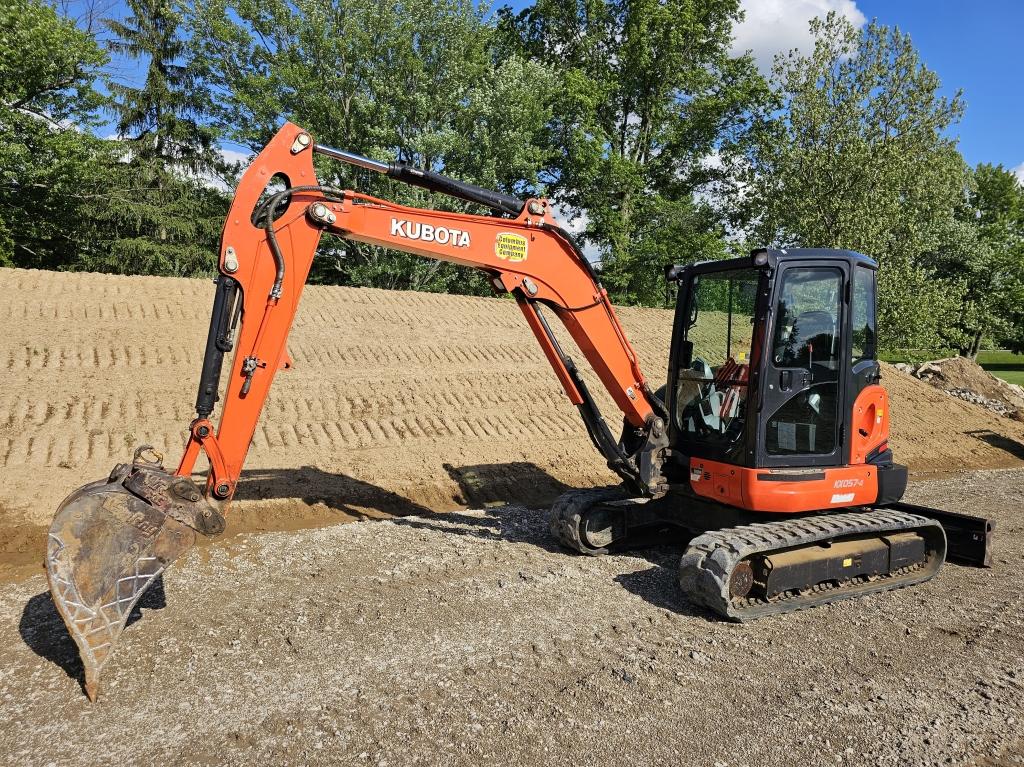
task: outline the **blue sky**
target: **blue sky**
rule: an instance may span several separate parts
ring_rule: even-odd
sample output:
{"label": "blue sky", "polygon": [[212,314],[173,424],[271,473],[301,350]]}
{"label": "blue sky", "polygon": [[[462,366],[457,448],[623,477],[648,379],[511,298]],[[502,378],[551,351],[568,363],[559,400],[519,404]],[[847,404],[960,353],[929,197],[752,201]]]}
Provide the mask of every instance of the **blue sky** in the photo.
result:
{"label": "blue sky", "polygon": [[965,116],[958,129],[963,154],[971,165],[981,162],[1001,163],[1024,176],[1024,76],[1020,55],[1021,34],[1024,30],[1024,4],[1018,0],[980,0],[976,2],[945,2],[933,0],[863,0],[857,4],[864,14],[909,32],[927,65],[939,74],[944,85],[950,92],[962,87],[967,107]]}
{"label": "blue sky", "polygon": [[860,25],[873,18],[887,26],[896,26],[910,35],[925,64],[939,75],[948,96],[962,88],[967,107],[964,119],[953,131],[959,136],[961,150],[969,164],[988,162],[1015,169],[1024,180],[1024,133],[1019,127],[1024,119],[1024,80],[1020,63],[1019,42],[1024,23],[1024,3],[1019,0],[843,0],[741,0],[747,17],[737,32],[737,48],[751,49],[764,70],[775,53],[795,47],[807,50],[810,41],[807,32],[808,19],[835,10]]}
{"label": "blue sky", "polygon": [[[1020,63],[1019,42],[1024,25],[1024,2],[1018,0],[837,0],[741,0],[747,17],[736,33],[736,51],[751,49],[763,70],[767,70],[774,54],[794,47],[806,49],[809,43],[808,19],[835,10],[861,25],[873,17],[886,25],[895,25],[910,34],[925,63],[940,75],[944,88],[950,94],[962,88],[967,106],[965,117],[954,133],[959,134],[961,151],[971,165],[981,162],[998,163],[1015,170],[1024,179],[1024,85],[1024,68]],[[131,81],[138,77],[137,65],[120,61],[114,62],[121,77]],[[126,14],[122,1],[111,0],[109,16],[120,17]],[[526,0],[510,0],[514,8],[529,4]],[[492,0],[493,8],[503,4],[502,0]]]}

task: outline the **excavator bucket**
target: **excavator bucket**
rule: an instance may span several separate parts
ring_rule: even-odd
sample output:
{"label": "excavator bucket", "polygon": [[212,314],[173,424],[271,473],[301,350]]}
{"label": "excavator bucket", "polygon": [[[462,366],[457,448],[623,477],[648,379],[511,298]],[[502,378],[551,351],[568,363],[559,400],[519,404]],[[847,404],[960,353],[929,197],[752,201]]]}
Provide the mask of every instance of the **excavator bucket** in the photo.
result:
{"label": "excavator bucket", "polygon": [[90,700],[97,699],[101,672],[111,656],[135,604],[155,579],[196,542],[196,533],[213,536],[224,530],[224,518],[206,499],[191,480],[164,471],[158,453],[153,461],[143,457],[151,448],[145,446],[136,451],[132,464],[119,464],[107,479],[88,484],[75,491],[60,505],[50,529],[46,558],[47,575],[53,600],[79,650],[84,668],[84,688]]}

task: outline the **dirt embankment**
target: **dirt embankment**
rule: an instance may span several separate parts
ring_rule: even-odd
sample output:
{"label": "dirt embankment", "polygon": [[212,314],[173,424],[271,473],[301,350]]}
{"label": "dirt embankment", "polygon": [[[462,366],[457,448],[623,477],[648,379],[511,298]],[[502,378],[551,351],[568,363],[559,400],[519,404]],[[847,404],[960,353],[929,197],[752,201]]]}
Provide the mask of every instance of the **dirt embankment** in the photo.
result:
{"label": "dirt embankment", "polygon": [[896,367],[959,399],[981,405],[994,412],[1024,423],[1024,389],[1017,385],[1009,383],[988,372],[974,361],[963,357],[952,357],[916,365],[897,363]]}
{"label": "dirt embankment", "polygon": [[[359,518],[422,513],[506,501],[541,507],[567,488],[615,481],[596,452],[516,307],[508,300],[309,286],[289,346],[295,369],[278,375],[243,474],[228,532],[314,527]],[[192,410],[214,290],[208,281],[0,269],[0,321],[5,329],[0,344],[0,564],[38,567],[47,526],[58,503],[73,487],[105,475],[139,443],[150,442],[175,463]],[[1017,465],[1024,459],[1024,426],[954,399],[907,375],[886,367],[884,382],[893,396],[893,449],[916,473]],[[671,311],[623,309],[620,316],[652,382],[664,376],[672,319]],[[592,388],[617,432],[618,418],[609,398],[591,376]]]}

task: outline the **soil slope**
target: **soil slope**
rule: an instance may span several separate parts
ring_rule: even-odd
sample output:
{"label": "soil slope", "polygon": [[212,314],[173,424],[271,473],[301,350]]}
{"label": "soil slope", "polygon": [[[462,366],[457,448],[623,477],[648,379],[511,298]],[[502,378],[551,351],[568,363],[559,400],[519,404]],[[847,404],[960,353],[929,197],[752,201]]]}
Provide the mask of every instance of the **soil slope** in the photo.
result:
{"label": "soil slope", "polygon": [[[253,444],[229,527],[235,531],[313,527],[356,518],[420,513],[506,501],[541,507],[567,487],[608,483],[616,480],[591,446],[574,407],[568,402],[514,303],[507,300],[330,287],[308,287],[289,347],[295,369],[279,374]],[[45,528],[60,500],[79,484],[104,476],[142,441],[152,443],[175,464],[191,417],[213,295],[209,281],[0,269],[0,322],[4,329],[0,342],[0,563],[38,566]],[[1018,465],[1024,457],[1024,428],[887,367],[884,381],[893,396],[893,449],[917,473]],[[664,378],[672,312],[625,308],[620,316],[654,386]],[[619,421],[613,404],[593,378],[591,386],[617,434]]]}

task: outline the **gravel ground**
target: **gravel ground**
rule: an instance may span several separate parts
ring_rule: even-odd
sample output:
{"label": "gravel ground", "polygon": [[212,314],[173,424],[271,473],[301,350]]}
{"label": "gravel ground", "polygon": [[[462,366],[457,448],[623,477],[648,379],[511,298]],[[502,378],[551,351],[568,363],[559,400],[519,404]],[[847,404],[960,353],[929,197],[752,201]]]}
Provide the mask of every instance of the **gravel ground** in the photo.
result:
{"label": "gravel ground", "polygon": [[80,666],[39,576],[0,586],[0,759],[10,765],[200,764],[535,765],[824,765],[1023,764],[1024,598],[1019,588],[1024,470],[976,472],[914,485],[910,500],[990,516],[998,521],[995,567],[985,570],[948,565],[936,579],[919,587],[745,625],[727,624],[689,606],[674,585],[678,550],[662,549],[590,560],[553,550],[542,513],[513,506],[235,538],[225,545],[193,551],[148,595],[142,617],[126,630],[99,703],[90,706],[79,687]]}

